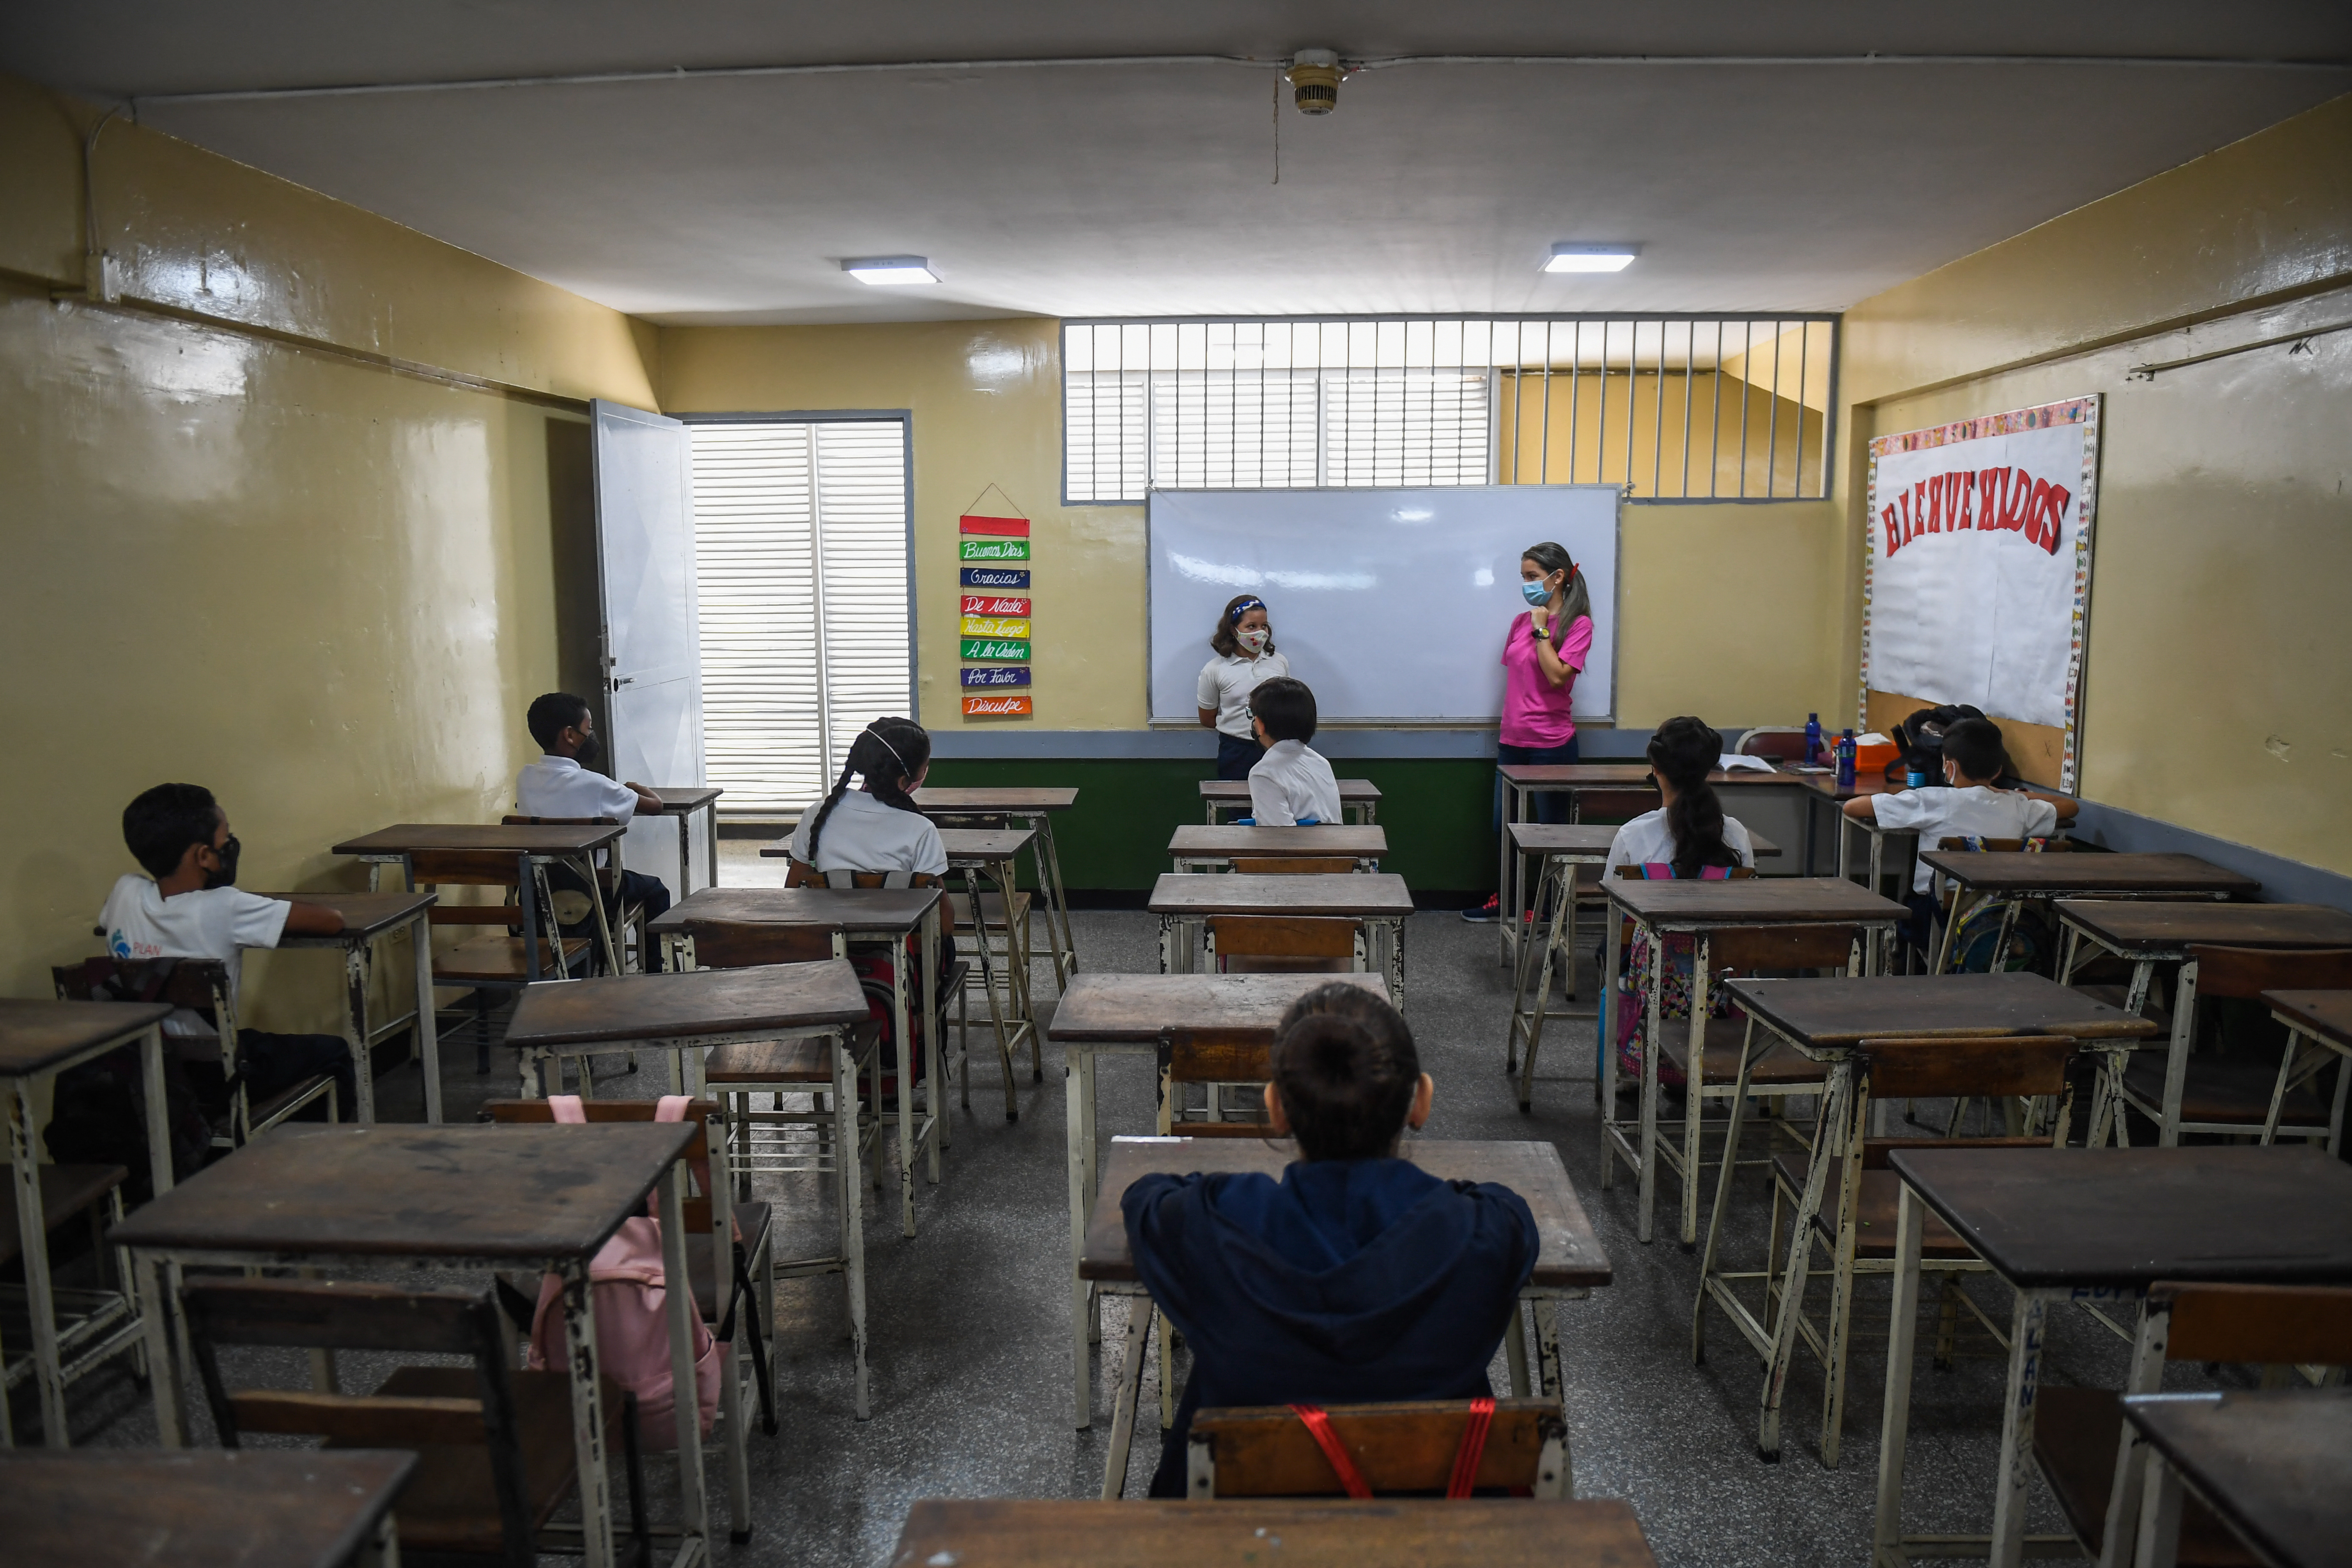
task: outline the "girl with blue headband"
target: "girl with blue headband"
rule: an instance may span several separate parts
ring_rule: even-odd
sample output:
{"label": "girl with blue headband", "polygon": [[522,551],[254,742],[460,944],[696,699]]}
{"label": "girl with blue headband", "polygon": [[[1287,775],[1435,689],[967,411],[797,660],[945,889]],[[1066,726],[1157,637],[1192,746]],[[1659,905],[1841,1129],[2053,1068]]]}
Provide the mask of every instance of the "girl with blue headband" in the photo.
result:
{"label": "girl with blue headband", "polygon": [[1209,644],[1215,656],[1202,668],[1196,699],[1200,724],[1218,731],[1218,778],[1243,781],[1266,752],[1254,734],[1249,704],[1250,692],[1261,682],[1290,674],[1286,658],[1276,650],[1265,602],[1252,594],[1233,598],[1220,615]]}

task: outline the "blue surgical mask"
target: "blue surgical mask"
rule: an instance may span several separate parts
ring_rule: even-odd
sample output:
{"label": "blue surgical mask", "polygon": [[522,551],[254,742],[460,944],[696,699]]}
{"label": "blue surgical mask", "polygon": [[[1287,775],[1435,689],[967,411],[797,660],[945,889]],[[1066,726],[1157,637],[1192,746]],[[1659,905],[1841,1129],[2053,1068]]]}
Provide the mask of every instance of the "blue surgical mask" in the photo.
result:
{"label": "blue surgical mask", "polygon": [[1530,606],[1545,605],[1551,595],[1551,590],[1540,580],[1530,582],[1522,582],[1522,596]]}

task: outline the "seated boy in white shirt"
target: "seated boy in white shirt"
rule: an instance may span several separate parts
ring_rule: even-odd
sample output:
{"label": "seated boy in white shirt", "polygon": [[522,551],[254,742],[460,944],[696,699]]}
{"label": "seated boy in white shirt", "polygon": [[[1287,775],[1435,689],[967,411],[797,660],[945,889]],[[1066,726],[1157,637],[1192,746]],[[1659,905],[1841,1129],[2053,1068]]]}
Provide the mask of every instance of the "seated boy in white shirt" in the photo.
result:
{"label": "seated boy in white shirt", "polygon": [[1267,753],[1249,772],[1254,825],[1262,826],[1337,825],[1342,820],[1336,778],[1328,762],[1306,745],[1317,731],[1317,707],[1311,689],[1295,678],[1280,677],[1262,682],[1251,691],[1249,700],[1254,733]]}
{"label": "seated boy in white shirt", "polygon": [[[522,816],[558,818],[611,817],[626,826],[639,810],[660,812],[660,798],[642,784],[618,783],[586,765],[597,761],[601,750],[588,703],[573,694],[554,691],[535,699],[527,712],[527,726],[544,754],[519,771],[518,801]],[[621,873],[617,901],[607,899],[607,917],[616,913],[620,902],[643,906],[648,921],[667,910],[671,902],[671,892],[658,878],[625,869]],[[560,864],[550,868],[550,884],[560,890],[584,892],[571,867]],[[646,966],[650,972],[661,969],[659,944],[646,943]]]}
{"label": "seated boy in white shirt", "polygon": [[[250,893],[234,887],[241,847],[210,790],[192,784],[165,784],[142,792],[122,813],[125,845],[149,876],[126,873],[117,880],[99,917],[110,956],[128,962],[176,958],[215,960],[226,967],[231,1007],[236,1003],[244,948],[276,948],[285,933],[331,935],[343,930],[341,916],[327,907]],[[348,1121],[355,1115],[355,1074],[349,1047],[339,1035],[278,1035],[240,1027],[236,1057],[250,1099],[256,1105],[315,1075],[331,1075],[336,1079],[338,1115]],[[195,1012],[182,1008],[164,1019],[163,1030],[202,1060],[219,1059],[215,1026]]]}
{"label": "seated boy in white shirt", "polygon": [[[1946,785],[1855,797],[1843,807],[1849,818],[1874,822],[1883,829],[1916,830],[1920,851],[1933,851],[1946,836],[2021,839],[2048,834],[2077,815],[2077,803],[2065,797],[1995,787],[2010,765],[2000,731],[1990,719],[1965,719],[1951,724],[1943,736],[1940,768]],[[1922,860],[1916,865],[1914,889],[1906,900],[1914,911],[1913,941],[1929,952],[1937,906],[1932,893],[1933,869]]]}

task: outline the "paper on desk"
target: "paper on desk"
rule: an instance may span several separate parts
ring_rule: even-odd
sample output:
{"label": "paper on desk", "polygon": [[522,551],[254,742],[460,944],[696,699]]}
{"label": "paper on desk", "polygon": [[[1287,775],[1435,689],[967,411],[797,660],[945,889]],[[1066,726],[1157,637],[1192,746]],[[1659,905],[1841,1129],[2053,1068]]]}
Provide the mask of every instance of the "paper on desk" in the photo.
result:
{"label": "paper on desk", "polygon": [[1890,737],[1874,731],[1855,738],[1856,747],[1879,746],[1890,746],[1894,744]]}
{"label": "paper on desk", "polygon": [[1740,770],[1773,772],[1772,764],[1763,758],[1743,754],[1725,753],[1719,757],[1718,766],[1720,770],[1727,772]]}

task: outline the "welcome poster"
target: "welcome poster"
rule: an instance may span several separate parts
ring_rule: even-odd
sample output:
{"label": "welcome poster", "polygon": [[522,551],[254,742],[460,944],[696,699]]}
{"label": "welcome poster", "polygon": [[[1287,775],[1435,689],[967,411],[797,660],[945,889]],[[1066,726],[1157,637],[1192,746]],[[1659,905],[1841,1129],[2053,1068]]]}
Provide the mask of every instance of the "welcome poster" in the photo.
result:
{"label": "welcome poster", "polygon": [[1864,548],[1864,706],[1870,689],[1937,702],[1973,704],[1990,715],[2065,731],[2062,788],[2073,788],[2096,479],[2099,399],[2085,397],[1881,437],[1871,442],[1870,513]]}

